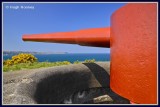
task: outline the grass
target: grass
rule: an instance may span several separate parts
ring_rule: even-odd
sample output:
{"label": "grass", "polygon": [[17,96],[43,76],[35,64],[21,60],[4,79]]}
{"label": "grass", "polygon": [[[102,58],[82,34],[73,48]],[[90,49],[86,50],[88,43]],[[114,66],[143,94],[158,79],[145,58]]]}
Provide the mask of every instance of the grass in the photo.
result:
{"label": "grass", "polygon": [[[41,62],[27,63],[23,63],[11,65],[12,66],[3,65],[3,72],[14,71],[18,70],[33,69],[38,68],[51,67],[56,66],[67,65],[72,64],[71,62],[67,61],[63,61],[59,62]],[[77,61],[73,62],[73,64],[85,63],[92,63],[96,61],[93,59],[92,60],[88,60],[82,61],[83,62]]]}
{"label": "grass", "polygon": [[17,70],[32,69],[37,68],[50,67],[64,65],[72,64],[71,63],[67,61],[62,61],[64,62],[41,62],[27,63],[23,63],[17,64],[10,66],[4,65],[3,68],[3,72],[13,71]]}

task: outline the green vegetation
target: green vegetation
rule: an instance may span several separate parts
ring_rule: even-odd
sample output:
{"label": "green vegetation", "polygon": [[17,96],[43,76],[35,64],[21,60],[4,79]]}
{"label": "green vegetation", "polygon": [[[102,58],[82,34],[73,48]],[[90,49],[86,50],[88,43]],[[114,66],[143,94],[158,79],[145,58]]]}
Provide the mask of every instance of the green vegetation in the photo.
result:
{"label": "green vegetation", "polygon": [[95,61],[95,59],[91,59],[93,60],[86,60],[83,62],[88,63],[94,63]]}
{"label": "green vegetation", "polygon": [[40,62],[28,63],[24,63],[16,64],[9,66],[5,65],[3,66],[3,70],[4,72],[11,71],[19,70],[30,69],[38,68],[47,67],[58,66],[62,65],[66,65],[71,64],[71,63],[67,61],[62,61],[64,62]]}
{"label": "green vegetation", "polygon": [[73,64],[86,63],[94,63],[95,61],[95,59],[88,59],[90,60],[86,59],[85,61],[78,61],[78,60],[74,62],[73,63]]}
{"label": "green vegetation", "polygon": [[74,62],[72,63],[74,64],[78,64],[83,62],[79,62],[78,60]]}
{"label": "green vegetation", "polygon": [[[16,55],[11,58],[13,59],[8,59],[4,61],[3,62],[3,72],[13,71],[17,70],[32,69],[36,68],[49,67],[57,66],[66,65],[72,64],[72,63],[68,61],[54,62],[38,62],[38,59],[34,56],[32,54],[28,54],[23,53]],[[95,61],[95,59],[90,59],[92,60],[86,60],[81,62],[77,60],[78,61],[73,62],[73,64],[86,63],[94,63]]]}

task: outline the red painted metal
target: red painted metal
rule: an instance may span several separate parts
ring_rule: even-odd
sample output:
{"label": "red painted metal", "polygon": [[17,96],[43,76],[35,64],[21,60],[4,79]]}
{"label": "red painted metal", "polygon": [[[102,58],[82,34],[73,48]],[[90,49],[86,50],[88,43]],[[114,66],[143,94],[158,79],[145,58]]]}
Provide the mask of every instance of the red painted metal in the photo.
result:
{"label": "red painted metal", "polygon": [[87,46],[104,47],[110,47],[110,28],[91,28],[93,29],[77,30],[79,31],[69,32],[59,32],[55,33],[41,34],[24,35],[22,39],[25,41],[29,41],[46,42],[62,43],[77,44]]}
{"label": "red painted metal", "polygon": [[151,4],[147,3],[139,4],[135,3],[137,4],[128,4],[114,12],[111,18],[111,71],[110,76],[111,84],[111,89],[120,95],[136,103],[157,103],[157,5],[154,3]]}
{"label": "red painted metal", "polygon": [[77,44],[89,46],[107,47],[111,47],[111,68],[110,75],[111,89],[120,95],[136,103],[142,103],[147,104],[145,103],[153,104],[157,103],[157,3],[130,3],[121,8],[114,12],[111,18],[111,28],[98,28],[82,30],[71,32],[63,32],[46,34],[42,34],[24,35],[23,38],[24,41],[52,42],[59,43],[64,43]]}

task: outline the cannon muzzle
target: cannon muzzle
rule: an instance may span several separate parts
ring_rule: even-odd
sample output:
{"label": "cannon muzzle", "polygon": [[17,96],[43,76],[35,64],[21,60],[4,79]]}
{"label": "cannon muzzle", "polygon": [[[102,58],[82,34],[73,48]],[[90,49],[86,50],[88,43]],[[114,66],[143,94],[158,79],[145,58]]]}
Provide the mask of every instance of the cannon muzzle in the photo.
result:
{"label": "cannon muzzle", "polygon": [[25,41],[30,41],[41,42],[45,42],[62,43],[73,44],[77,44],[85,46],[103,47],[108,47],[109,49],[110,45],[110,29],[109,27],[107,28],[96,28],[81,30],[70,32],[59,32],[55,33],[39,34],[23,35],[22,39]]}

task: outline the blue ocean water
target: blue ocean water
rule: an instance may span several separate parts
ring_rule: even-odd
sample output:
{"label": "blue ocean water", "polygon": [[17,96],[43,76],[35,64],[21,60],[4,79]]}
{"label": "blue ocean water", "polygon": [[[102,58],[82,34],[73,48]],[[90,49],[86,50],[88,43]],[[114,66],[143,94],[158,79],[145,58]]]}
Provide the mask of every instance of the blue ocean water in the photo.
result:
{"label": "blue ocean water", "polygon": [[[79,61],[83,61],[87,59],[95,59],[97,61],[110,61],[110,54],[108,53],[98,53],[84,54],[80,53],[82,54],[68,53],[70,54],[47,54],[49,55],[45,54],[44,55],[42,54],[38,54],[33,56],[37,57],[39,62],[43,62],[46,61],[50,62],[63,61],[68,61],[72,63],[73,63],[73,62],[78,60]],[[6,55],[8,56],[3,56],[4,61],[5,60],[8,59],[11,59],[12,56]]]}

